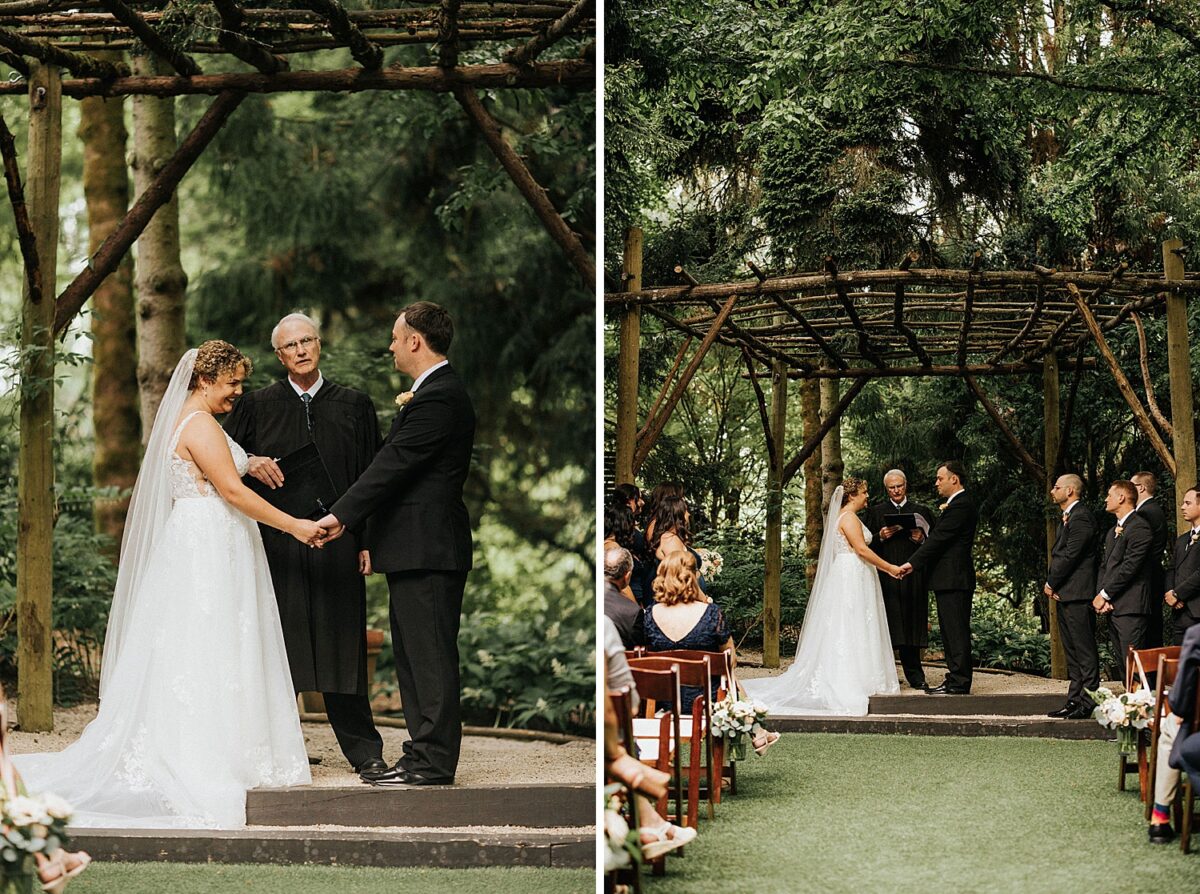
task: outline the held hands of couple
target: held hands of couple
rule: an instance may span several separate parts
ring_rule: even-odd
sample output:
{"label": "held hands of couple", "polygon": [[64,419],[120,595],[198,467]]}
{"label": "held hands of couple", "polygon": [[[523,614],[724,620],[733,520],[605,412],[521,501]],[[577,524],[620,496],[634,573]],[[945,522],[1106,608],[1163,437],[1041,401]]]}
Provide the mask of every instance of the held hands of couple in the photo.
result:
{"label": "held hands of couple", "polygon": [[888,574],[897,580],[901,580],[912,573],[913,569],[910,563],[906,563],[901,566],[891,566],[888,570]]}

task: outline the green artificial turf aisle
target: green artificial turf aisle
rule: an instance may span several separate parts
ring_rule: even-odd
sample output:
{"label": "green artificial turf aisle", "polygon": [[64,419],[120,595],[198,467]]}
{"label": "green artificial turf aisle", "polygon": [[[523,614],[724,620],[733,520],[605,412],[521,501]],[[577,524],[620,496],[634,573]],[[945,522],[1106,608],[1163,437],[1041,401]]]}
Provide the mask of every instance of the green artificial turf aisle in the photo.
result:
{"label": "green artificial turf aisle", "polygon": [[70,884],[69,894],[226,894],[230,892],[259,892],[263,894],[400,894],[529,894],[593,894],[595,873],[586,869],[507,868],[456,869],[327,867],[187,864],[134,864],[94,864]]}
{"label": "green artificial turf aisle", "polygon": [[1116,745],[1110,742],[1001,738],[916,737],[871,735],[787,734],[762,760],[752,757],[739,768],[739,793],[719,804],[715,821],[700,821],[700,836],[681,859],[669,859],[666,878],[646,878],[646,894],[693,894],[743,892],[919,892],[925,894],[979,892],[1116,894],[1120,892],[1200,892],[1200,839],[1193,838],[1193,852],[1185,857],[1176,845],[1150,845],[1136,792],[1116,792]]}

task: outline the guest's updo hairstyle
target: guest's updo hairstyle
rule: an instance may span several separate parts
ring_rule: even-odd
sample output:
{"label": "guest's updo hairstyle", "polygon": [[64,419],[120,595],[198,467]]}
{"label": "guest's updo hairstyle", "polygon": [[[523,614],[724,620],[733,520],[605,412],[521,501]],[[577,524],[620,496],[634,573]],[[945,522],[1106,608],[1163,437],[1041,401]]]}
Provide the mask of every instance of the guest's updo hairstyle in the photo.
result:
{"label": "guest's updo hairstyle", "polygon": [[656,577],[653,583],[653,592],[657,602],[666,606],[708,601],[700,587],[695,558],[691,551],[678,551],[669,554],[660,562]]}
{"label": "guest's updo hairstyle", "polygon": [[215,381],[222,375],[236,372],[239,367],[243,367],[245,376],[249,376],[252,371],[252,361],[234,346],[224,341],[214,339],[202,343],[198,348],[191,379],[188,387],[189,391],[195,390],[201,379],[211,382]]}
{"label": "guest's updo hairstyle", "polygon": [[842,482],[843,492],[841,505],[844,506],[854,497],[864,492],[867,486],[867,482],[863,479],[851,477],[846,479]]}

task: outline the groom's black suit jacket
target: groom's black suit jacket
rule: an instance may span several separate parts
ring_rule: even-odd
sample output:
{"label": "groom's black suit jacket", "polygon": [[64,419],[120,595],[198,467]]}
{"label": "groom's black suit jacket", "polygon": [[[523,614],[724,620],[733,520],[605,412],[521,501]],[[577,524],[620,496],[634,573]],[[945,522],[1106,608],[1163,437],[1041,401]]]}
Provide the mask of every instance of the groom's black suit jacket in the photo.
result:
{"label": "groom's black suit jacket", "polygon": [[1136,511],[1127,516],[1120,538],[1116,534],[1116,526],[1106,534],[1104,560],[1098,582],[1098,591],[1103,590],[1110,600],[1114,615],[1149,615],[1152,609],[1151,576],[1153,533],[1149,522]]}
{"label": "groom's black suit jacket", "polygon": [[937,521],[924,543],[908,560],[915,570],[930,568],[927,578],[930,589],[937,591],[957,590],[974,591],[976,582],[972,551],[978,520],[978,510],[969,492],[964,490],[954,497]]}
{"label": "groom's black suit jacket", "polygon": [[1167,569],[1166,590],[1174,590],[1176,598],[1187,603],[1193,614],[1200,617],[1200,541],[1189,546],[1191,532],[1190,528],[1176,540],[1171,566]]}
{"label": "groom's black suit jacket", "polygon": [[1096,584],[1098,558],[1099,528],[1093,512],[1080,500],[1072,507],[1066,524],[1061,523],[1051,553],[1051,562],[1046,581],[1063,602],[1092,601],[1098,591]]}
{"label": "groom's black suit jacket", "polygon": [[431,571],[468,572],[472,564],[471,524],[461,495],[469,467],[475,428],[475,412],[460,379],[449,365],[430,373],[406,406],[400,408],[383,445],[368,468],[331,509],[333,516],[352,529],[370,516],[366,539],[375,572]]}

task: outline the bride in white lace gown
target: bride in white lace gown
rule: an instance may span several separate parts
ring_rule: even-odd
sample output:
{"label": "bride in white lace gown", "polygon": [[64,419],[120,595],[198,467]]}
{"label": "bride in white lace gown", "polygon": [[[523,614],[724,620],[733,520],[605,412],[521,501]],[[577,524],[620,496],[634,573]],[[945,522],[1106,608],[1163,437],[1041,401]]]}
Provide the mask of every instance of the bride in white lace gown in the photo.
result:
{"label": "bride in white lace gown", "polygon": [[312,545],[320,544],[320,527],[276,510],[240,482],[248,464],[244,450],[226,436],[212,415],[229,411],[249,370],[249,361],[226,342],[207,342],[181,359],[159,409],[131,503],[103,655],[99,713],[78,740],[59,753],[19,755],[14,760],[31,791],[54,791],[75,806],[74,826],[235,828],[245,826],[245,794],[252,787],[309,784],[311,780],[272,584],[256,521],[281,529]]}
{"label": "bride in white lace gown", "polygon": [[794,664],[778,677],[742,681],[748,694],[777,714],[866,716],[872,694],[897,694],[899,687],[877,568],[898,577],[901,569],[881,559],[868,546],[872,535],[856,516],[868,503],[866,482],[851,477],[836,489],[832,497],[814,583],[807,606]]}

